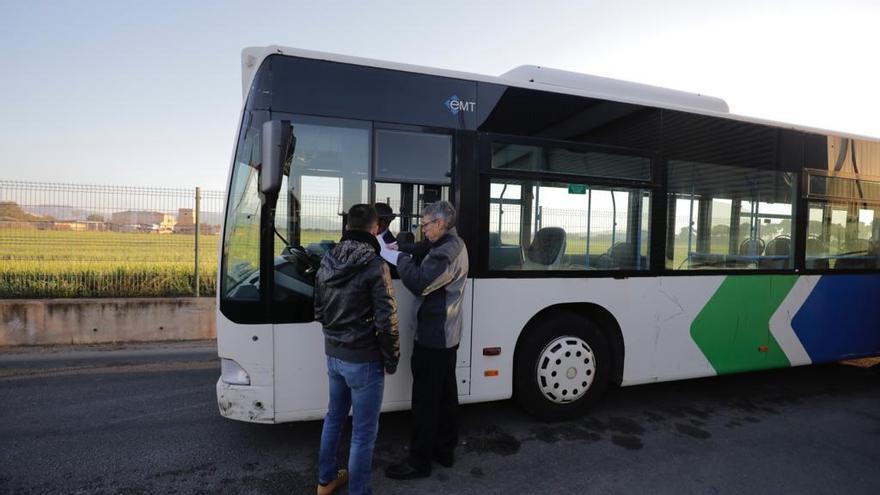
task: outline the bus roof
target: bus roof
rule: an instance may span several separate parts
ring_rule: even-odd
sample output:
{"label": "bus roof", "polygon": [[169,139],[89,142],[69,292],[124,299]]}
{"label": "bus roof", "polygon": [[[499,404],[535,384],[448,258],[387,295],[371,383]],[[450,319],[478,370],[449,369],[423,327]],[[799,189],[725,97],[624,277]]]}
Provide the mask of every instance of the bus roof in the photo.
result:
{"label": "bus roof", "polygon": [[263,47],[247,47],[242,50],[242,98],[246,98],[256,72],[264,60],[271,55],[282,55],[392,70],[510,86],[621,102],[686,112],[825,135],[830,135],[861,140],[880,141],[878,138],[839,132],[729,113],[727,102],[720,98],[609,78],[530,65],[523,65],[498,76],[493,76],[343,55],[274,45]]}

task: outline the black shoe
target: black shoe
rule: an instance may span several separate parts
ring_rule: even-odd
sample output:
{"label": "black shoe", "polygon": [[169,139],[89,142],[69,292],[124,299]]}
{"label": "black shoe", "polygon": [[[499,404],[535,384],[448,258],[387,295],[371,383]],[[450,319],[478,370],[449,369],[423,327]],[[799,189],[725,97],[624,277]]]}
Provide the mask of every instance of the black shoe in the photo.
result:
{"label": "black shoe", "polygon": [[433,460],[439,464],[444,467],[449,468],[453,467],[454,463],[454,455],[452,452],[448,453],[443,453],[435,452],[433,455]]}
{"label": "black shoe", "polygon": [[408,461],[404,461],[387,467],[386,466],[385,473],[386,477],[399,480],[406,480],[429,477],[431,473],[430,469],[424,470],[420,470],[413,466]]}

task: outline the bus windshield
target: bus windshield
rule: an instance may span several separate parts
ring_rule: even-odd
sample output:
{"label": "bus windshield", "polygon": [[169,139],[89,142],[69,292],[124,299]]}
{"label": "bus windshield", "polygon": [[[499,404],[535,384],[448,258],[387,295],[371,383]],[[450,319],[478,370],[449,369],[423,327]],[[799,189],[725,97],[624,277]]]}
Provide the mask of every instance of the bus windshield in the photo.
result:
{"label": "bus windshield", "polygon": [[246,128],[236,156],[227,204],[225,236],[223,240],[223,253],[221,285],[221,293],[224,298],[247,301],[259,301],[259,247],[260,225],[260,202],[258,192],[258,171],[255,165],[259,163],[260,131],[259,125],[252,122]]}
{"label": "bus windshield", "polygon": [[[301,298],[303,305],[310,307],[315,269],[320,258],[339,237],[343,228],[343,213],[352,205],[366,202],[369,166],[369,124],[353,121],[284,115],[275,118],[291,119],[297,144],[289,175],[284,177],[275,215],[274,268],[275,275],[274,298],[277,302]],[[247,127],[239,147],[230,186],[226,235],[224,240],[223,297],[235,300],[259,300],[261,283],[259,279],[260,203],[258,183],[258,166],[260,162],[260,124],[252,121]]]}

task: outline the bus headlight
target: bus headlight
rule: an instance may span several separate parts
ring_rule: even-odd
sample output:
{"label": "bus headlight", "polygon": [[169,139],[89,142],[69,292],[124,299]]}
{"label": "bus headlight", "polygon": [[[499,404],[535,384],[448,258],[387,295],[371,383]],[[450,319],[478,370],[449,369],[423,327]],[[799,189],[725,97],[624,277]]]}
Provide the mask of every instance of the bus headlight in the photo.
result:
{"label": "bus headlight", "polygon": [[250,385],[250,378],[248,374],[238,363],[231,359],[221,358],[221,380],[225,383],[233,385]]}

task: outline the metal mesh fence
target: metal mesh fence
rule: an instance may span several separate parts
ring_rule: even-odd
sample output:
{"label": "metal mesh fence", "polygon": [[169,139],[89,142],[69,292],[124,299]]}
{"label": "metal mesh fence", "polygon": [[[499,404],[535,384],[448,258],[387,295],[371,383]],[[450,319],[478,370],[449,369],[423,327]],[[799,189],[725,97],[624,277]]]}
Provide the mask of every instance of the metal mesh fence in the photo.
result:
{"label": "metal mesh fence", "polygon": [[[0,298],[209,296],[215,292],[224,192],[195,189],[156,188],[27,182],[0,180]],[[539,207],[529,222],[534,230],[550,226],[562,227],[567,233],[566,255],[574,256],[601,255],[626,237],[628,211],[621,209],[595,207],[590,210]],[[329,195],[307,195],[299,202],[300,245],[338,240],[342,227],[343,198]],[[498,234],[501,245],[520,245],[523,213],[519,205],[504,205],[502,214],[497,203],[490,206],[490,232]],[[256,263],[258,255],[257,237],[242,231],[229,245],[230,259]],[[289,198],[282,194],[277,206],[276,227],[288,236]],[[393,210],[399,211],[399,198],[387,198]],[[398,218],[390,227],[395,233],[401,228]],[[648,224],[646,216],[641,223],[643,230]],[[259,207],[250,204],[246,212]],[[641,245],[646,254],[647,242]]]}
{"label": "metal mesh fence", "polygon": [[215,284],[220,226],[222,222],[223,191],[26,182],[0,180],[0,298],[97,297],[139,297],[213,295]]}

